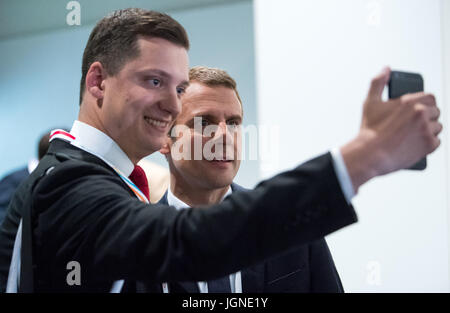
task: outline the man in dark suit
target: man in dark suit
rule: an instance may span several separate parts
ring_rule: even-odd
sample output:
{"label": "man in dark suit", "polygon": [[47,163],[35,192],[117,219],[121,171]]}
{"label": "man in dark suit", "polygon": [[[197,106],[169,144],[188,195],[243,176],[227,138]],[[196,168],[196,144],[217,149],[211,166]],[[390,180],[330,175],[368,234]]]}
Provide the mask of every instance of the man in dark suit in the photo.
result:
{"label": "man in dark suit", "polygon": [[[226,72],[220,69],[198,66],[190,69],[189,74],[190,85],[182,97],[182,110],[175,122],[172,131],[174,135],[168,137],[168,142],[160,151],[166,156],[170,171],[170,187],[159,203],[182,209],[188,207],[213,205],[232,193],[245,192],[245,189],[232,182],[236,175],[242,159],[241,144],[242,133],[243,107],[234,79]],[[289,251],[264,262],[256,264],[218,280],[222,289],[211,289],[211,282],[213,288],[217,288],[217,281],[209,282],[175,282],[168,285],[168,292],[304,292],[342,292],[343,288],[324,237]],[[196,158],[192,149],[190,157],[172,157],[172,153],[178,153],[179,149],[173,149],[175,142],[177,148],[199,142],[196,148],[203,152],[202,158]],[[175,136],[181,125],[187,130],[196,126],[203,131],[190,131],[182,132],[183,136]]]}
{"label": "man in dark suit", "polygon": [[[0,180],[0,225],[2,221],[3,221],[6,209],[7,208],[12,197],[15,191],[22,181],[26,179],[31,171],[29,171],[30,166],[26,166],[18,169],[8,174]],[[37,161],[36,164],[37,166]]]}
{"label": "man in dark suit", "polygon": [[0,180],[0,226],[3,220],[6,210],[13,195],[20,183],[23,182],[36,167],[40,159],[44,156],[47,151],[49,144],[49,140],[50,132],[46,132],[40,139],[38,143],[38,159],[33,158],[28,162],[27,166],[18,169],[10,173]]}
{"label": "man in dark suit", "polygon": [[[416,94],[399,99],[397,104],[381,101],[381,92],[389,77],[389,71],[385,70],[373,80],[365,105],[362,126],[358,136],[333,154],[327,153],[258,185],[253,191],[234,193],[221,202],[206,209],[194,208],[178,211],[174,207],[148,204],[148,188],[143,170],[135,166],[139,160],[161,148],[166,141],[168,131],[181,109],[180,98],[188,85],[188,39],[184,28],[169,16],[156,12],[137,9],[118,10],[100,21],[91,33],[83,56],[79,115],[70,132],[56,131],[52,133],[49,151],[12,200],[0,232],[0,287],[4,290],[8,276],[8,290],[52,292],[113,292],[121,290],[125,280],[159,282],[208,280],[223,276],[319,239],[332,232],[356,221],[356,215],[342,188],[350,182],[352,193],[372,177],[394,171],[412,164],[438,147],[441,126],[438,121],[439,112],[431,95]],[[343,168],[347,176],[343,179],[336,168]]]}

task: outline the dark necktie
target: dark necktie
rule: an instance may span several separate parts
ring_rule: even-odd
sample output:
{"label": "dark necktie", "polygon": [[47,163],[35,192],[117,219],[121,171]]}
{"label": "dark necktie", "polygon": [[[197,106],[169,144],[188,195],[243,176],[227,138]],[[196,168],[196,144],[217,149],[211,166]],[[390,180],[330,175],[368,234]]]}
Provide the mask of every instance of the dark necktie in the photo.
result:
{"label": "dark necktie", "polygon": [[149,201],[150,199],[149,194],[149,190],[148,181],[146,175],[144,171],[140,166],[136,165],[133,170],[129,177],[129,178],[139,189],[147,198]]}
{"label": "dark necktie", "polygon": [[220,278],[215,280],[207,281],[208,287],[208,293],[231,293],[231,289],[229,276],[224,276],[226,277]]}

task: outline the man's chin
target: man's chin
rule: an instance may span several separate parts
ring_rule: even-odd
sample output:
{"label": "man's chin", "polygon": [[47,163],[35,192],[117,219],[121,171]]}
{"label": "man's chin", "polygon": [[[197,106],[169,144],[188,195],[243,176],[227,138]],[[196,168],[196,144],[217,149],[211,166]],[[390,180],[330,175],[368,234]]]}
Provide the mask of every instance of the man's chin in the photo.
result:
{"label": "man's chin", "polygon": [[146,143],[145,146],[143,144],[142,147],[146,147],[141,150],[142,159],[143,158],[149,156],[154,153],[160,150],[163,146],[163,144],[160,144],[152,142],[153,143]]}
{"label": "man's chin", "polygon": [[229,177],[211,177],[204,182],[208,184],[210,188],[215,189],[221,189],[230,186],[233,181],[234,180]]}

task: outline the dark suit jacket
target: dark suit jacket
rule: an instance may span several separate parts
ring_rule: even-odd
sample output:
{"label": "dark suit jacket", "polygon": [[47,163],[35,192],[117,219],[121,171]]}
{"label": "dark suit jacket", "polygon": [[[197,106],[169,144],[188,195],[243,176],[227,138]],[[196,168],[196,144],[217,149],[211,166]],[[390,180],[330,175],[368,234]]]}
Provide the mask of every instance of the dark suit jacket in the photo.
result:
{"label": "dark suit jacket", "polygon": [[[313,242],[283,253],[268,260],[254,265],[241,270],[242,288],[243,293],[280,292],[328,292],[339,293],[344,291],[330,252],[324,237]],[[186,292],[195,293],[199,292],[198,286],[196,282],[178,282],[169,284],[169,291],[175,293],[181,293]],[[233,192],[240,191],[250,191],[234,183],[231,186]],[[164,204],[168,204],[167,195],[167,191],[159,203]]]}
{"label": "dark suit jacket", "polygon": [[[205,210],[196,208],[179,211],[172,207],[161,205],[150,205],[139,201],[114,170],[98,158],[62,140],[56,139],[51,142],[48,153],[40,162],[37,168],[19,188],[10,204],[5,220],[0,230],[0,287],[4,289],[11,258],[14,239],[20,217],[24,215],[24,225],[29,215],[32,234],[32,246],[34,291],[83,292],[108,292],[113,282],[119,279],[158,282],[210,280],[231,273],[286,251],[317,240],[332,232],[356,221],[355,211],[347,202],[340,188],[329,153],[261,183],[252,192],[235,192],[222,202]],[[81,267],[81,285],[69,286],[65,280],[70,271],[65,268],[70,261],[78,261]],[[28,250],[22,248],[22,256]]]}
{"label": "dark suit jacket", "polygon": [[5,176],[0,182],[0,226],[4,218],[6,210],[14,193],[21,182],[25,180],[29,176],[28,168],[24,167],[17,170]]}

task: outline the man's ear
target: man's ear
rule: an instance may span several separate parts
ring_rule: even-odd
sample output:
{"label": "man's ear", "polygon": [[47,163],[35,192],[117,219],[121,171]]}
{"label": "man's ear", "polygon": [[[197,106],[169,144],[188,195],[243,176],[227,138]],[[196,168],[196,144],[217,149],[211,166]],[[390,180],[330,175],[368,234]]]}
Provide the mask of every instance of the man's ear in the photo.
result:
{"label": "man's ear", "polygon": [[104,91],[105,85],[104,81],[106,77],[106,72],[104,68],[101,63],[97,61],[91,64],[87,73],[86,78],[86,90],[94,97],[99,100],[103,99],[104,95]]}
{"label": "man's ear", "polygon": [[167,157],[170,153],[172,144],[172,140],[168,135],[166,138],[166,141],[162,147],[159,151],[159,152]]}

